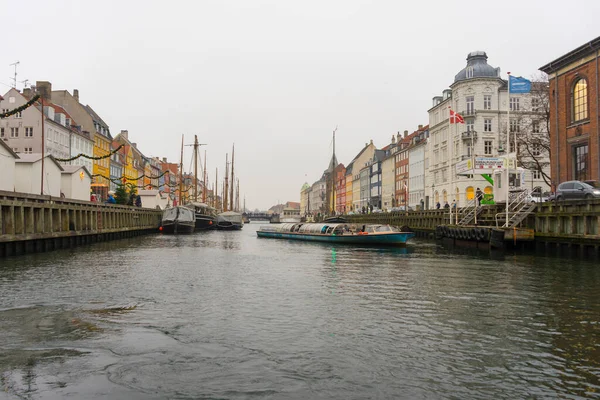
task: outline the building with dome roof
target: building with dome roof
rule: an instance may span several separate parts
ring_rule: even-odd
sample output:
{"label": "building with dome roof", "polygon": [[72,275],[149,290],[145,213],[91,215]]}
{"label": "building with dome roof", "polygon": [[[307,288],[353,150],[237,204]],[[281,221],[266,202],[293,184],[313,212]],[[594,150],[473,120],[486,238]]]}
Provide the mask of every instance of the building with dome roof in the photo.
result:
{"label": "building with dome roof", "polygon": [[[455,200],[460,208],[473,198],[478,187],[486,193],[493,193],[492,185],[480,175],[468,176],[456,175],[456,166],[459,162],[477,157],[501,157],[506,155],[507,131],[507,110],[510,104],[511,152],[514,152],[513,134],[519,133],[525,126],[529,128],[534,125],[539,131],[540,125],[535,125],[536,119],[540,113],[532,111],[531,94],[511,94],[509,101],[507,81],[501,78],[500,68],[488,64],[488,55],[482,51],[475,51],[468,54],[466,66],[456,74],[450,88],[443,91],[441,96],[433,97],[432,107],[428,110],[430,136],[426,152],[427,162],[425,185],[425,208],[433,208],[439,202],[442,206]],[[539,172],[535,171],[526,174],[527,188],[542,186],[543,190],[548,189]],[[464,119],[464,124],[449,124],[450,109],[460,114]]]}

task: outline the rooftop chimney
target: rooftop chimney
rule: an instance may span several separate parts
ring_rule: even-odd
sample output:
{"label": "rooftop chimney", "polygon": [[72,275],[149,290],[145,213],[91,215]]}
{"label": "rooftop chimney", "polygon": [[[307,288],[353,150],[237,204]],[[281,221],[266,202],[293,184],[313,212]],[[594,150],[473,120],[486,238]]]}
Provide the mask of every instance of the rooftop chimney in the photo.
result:
{"label": "rooftop chimney", "polygon": [[120,135],[126,139],[128,140],[128,130],[121,130]]}
{"label": "rooftop chimney", "polygon": [[422,130],[423,126],[424,125],[419,124],[418,126],[418,130]]}
{"label": "rooftop chimney", "polygon": [[23,96],[29,99],[31,98],[31,89],[29,88],[24,88],[23,91]]}
{"label": "rooftop chimney", "polygon": [[392,135],[391,139],[391,143],[394,144],[395,144],[395,135]]}
{"label": "rooftop chimney", "polygon": [[373,144],[373,140],[371,138],[370,143],[371,146]]}
{"label": "rooftop chimney", "polygon": [[167,158],[165,157],[162,158],[163,163],[167,163]]}
{"label": "rooftop chimney", "polygon": [[405,139],[408,135],[408,130],[404,130],[404,137]]}
{"label": "rooftop chimney", "polygon": [[50,82],[46,81],[36,81],[36,85],[38,93],[40,94],[42,98],[48,101],[51,101],[51,96],[52,86]]}
{"label": "rooftop chimney", "polygon": [[78,89],[74,89],[73,92],[73,96],[76,101],[79,102],[79,93]]}

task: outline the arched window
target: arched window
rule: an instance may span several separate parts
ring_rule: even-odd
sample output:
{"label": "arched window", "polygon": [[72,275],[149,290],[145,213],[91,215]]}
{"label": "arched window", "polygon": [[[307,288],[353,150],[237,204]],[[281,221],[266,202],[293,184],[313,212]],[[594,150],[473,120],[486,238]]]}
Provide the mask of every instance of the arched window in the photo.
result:
{"label": "arched window", "polygon": [[475,192],[473,187],[471,186],[470,186],[466,188],[466,200],[469,201],[474,199],[474,196]]}
{"label": "arched window", "polygon": [[573,105],[572,112],[573,110],[572,119],[573,122],[584,120],[588,118],[588,100],[587,81],[583,78],[577,80],[573,88],[572,97],[573,101]]}

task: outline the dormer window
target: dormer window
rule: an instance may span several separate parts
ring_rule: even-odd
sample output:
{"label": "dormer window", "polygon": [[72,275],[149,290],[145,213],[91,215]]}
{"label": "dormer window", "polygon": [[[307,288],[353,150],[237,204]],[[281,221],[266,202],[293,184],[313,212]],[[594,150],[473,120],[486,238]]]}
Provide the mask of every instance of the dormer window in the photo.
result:
{"label": "dormer window", "polygon": [[474,73],[474,70],[472,66],[468,66],[470,67],[467,67],[466,73],[466,77],[468,78],[472,78]]}

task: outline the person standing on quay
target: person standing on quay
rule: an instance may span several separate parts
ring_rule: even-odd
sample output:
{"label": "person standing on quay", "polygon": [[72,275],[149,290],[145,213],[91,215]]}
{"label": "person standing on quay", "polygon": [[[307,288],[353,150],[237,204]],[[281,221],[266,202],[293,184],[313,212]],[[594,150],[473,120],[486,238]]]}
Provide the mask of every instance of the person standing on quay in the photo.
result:
{"label": "person standing on quay", "polygon": [[476,191],[476,196],[478,204],[479,207],[481,205],[481,201],[483,198],[483,193],[480,188],[477,188]]}

